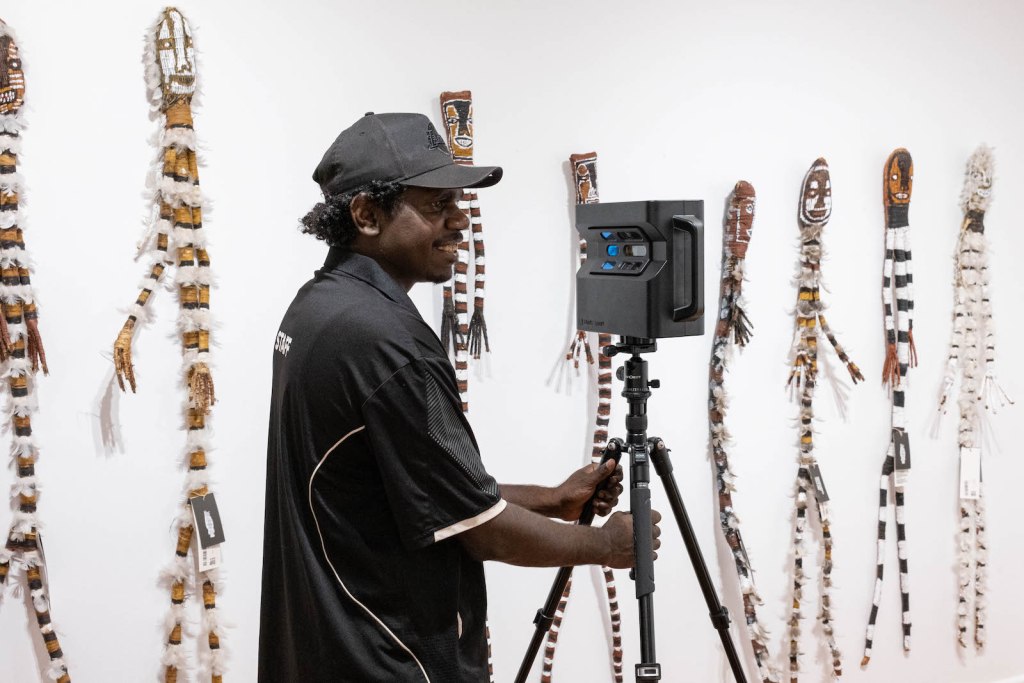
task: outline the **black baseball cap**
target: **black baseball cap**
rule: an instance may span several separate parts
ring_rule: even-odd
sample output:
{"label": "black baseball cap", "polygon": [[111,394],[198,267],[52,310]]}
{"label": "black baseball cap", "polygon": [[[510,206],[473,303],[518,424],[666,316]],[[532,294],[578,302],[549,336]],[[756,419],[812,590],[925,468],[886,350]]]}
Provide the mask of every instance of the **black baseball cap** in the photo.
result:
{"label": "black baseball cap", "polygon": [[439,189],[480,188],[494,185],[501,179],[503,171],[501,167],[461,165],[454,162],[446,144],[427,117],[417,113],[392,113],[376,114],[369,112],[342,132],[328,149],[313,174],[313,180],[319,184],[325,196],[343,194],[373,180],[396,181],[404,185]]}

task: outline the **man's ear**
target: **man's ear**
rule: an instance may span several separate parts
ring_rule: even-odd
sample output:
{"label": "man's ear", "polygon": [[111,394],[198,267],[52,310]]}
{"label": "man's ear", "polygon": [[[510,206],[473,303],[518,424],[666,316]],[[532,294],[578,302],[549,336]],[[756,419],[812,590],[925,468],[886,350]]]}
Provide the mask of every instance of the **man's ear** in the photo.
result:
{"label": "man's ear", "polygon": [[351,200],[350,207],[350,212],[359,234],[366,237],[376,237],[380,232],[380,227],[377,207],[373,203],[369,198],[368,193],[360,193]]}

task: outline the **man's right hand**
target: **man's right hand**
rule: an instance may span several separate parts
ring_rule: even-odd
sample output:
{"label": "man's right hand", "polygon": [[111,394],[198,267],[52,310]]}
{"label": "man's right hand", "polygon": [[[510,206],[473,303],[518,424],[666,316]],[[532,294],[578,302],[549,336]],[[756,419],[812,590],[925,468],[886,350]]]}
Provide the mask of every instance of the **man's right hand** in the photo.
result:
{"label": "man's right hand", "polygon": [[[608,545],[608,557],[603,564],[609,567],[620,569],[626,569],[634,567],[633,526],[633,519],[631,513],[619,512],[614,512],[600,529],[605,533]],[[657,550],[661,544],[660,539],[661,531],[659,525],[661,514],[656,510],[651,511],[654,559],[657,559]]]}

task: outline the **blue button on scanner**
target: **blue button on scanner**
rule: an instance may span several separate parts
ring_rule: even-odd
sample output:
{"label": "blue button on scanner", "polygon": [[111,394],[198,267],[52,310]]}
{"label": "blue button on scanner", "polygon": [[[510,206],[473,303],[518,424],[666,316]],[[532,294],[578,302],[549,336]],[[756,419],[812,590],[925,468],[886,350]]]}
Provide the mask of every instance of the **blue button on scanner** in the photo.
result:
{"label": "blue button on scanner", "polygon": [[620,249],[619,245],[613,245],[608,245],[606,249],[608,256],[614,257],[619,255],[619,249]]}
{"label": "blue button on scanner", "polygon": [[601,234],[602,238],[607,240],[613,238],[614,234],[613,232],[609,231],[602,231]]}
{"label": "blue button on scanner", "polygon": [[610,270],[614,269],[614,263],[610,261],[605,261],[602,265],[602,269],[605,270]]}

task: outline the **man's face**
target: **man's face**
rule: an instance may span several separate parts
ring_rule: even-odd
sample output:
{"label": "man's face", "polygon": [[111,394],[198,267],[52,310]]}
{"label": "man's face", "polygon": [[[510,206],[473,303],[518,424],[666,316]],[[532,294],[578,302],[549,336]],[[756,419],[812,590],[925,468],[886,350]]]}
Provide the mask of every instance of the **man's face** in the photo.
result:
{"label": "man's face", "polygon": [[463,194],[461,189],[447,189],[443,190],[409,187],[404,193],[391,218],[383,220],[375,244],[365,253],[375,259],[397,282],[408,290],[417,282],[441,283],[450,279],[457,259],[457,247],[463,236],[462,231],[469,227],[469,219],[457,205]]}
{"label": "man's face", "polygon": [[23,103],[25,83],[17,46],[11,38],[7,35],[0,37],[0,115],[18,112]]}

